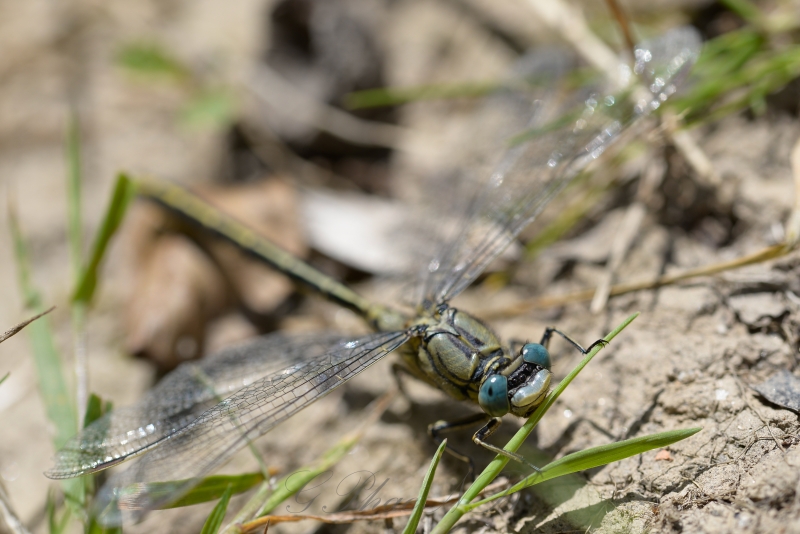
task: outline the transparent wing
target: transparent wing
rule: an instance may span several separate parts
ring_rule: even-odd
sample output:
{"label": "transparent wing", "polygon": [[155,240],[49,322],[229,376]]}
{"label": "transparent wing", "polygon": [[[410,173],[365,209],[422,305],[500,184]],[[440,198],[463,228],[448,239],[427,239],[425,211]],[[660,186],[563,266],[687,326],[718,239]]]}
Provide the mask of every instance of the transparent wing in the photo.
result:
{"label": "transparent wing", "polygon": [[186,492],[204,476],[228,459],[248,442],[262,435],[303,408],[321,398],[407,341],[410,336],[404,332],[374,334],[340,344],[315,358],[288,367],[257,380],[208,410],[182,429],[167,436],[125,471],[112,477],[99,494],[96,503],[98,517],[104,524],[120,524],[123,520],[136,519],[146,511],[174,501]]}
{"label": "transparent wing", "polygon": [[205,361],[185,363],[168,375],[136,404],[115,410],[103,416],[67,442],[56,454],[54,467],[44,474],[51,478],[69,478],[105,469],[132,457],[192,422],[201,414],[238,390],[273,372],[328,352],[331,348],[342,344],[352,338],[334,334],[298,335],[271,334],[223,351]]}
{"label": "transparent wing", "polygon": [[[514,138],[510,149],[492,173],[488,182],[471,203],[456,238],[447,243],[428,265],[424,290],[424,303],[428,305],[446,302],[466,288],[585,166],[598,157],[632,122],[658,108],[676,89],[698,55],[701,43],[698,34],[690,28],[680,28],[658,39],[641,44],[636,50],[635,73],[647,88],[639,91],[628,83],[616,85],[633,88],[615,93],[594,92],[584,99],[581,108],[570,113],[553,116],[545,106],[540,107],[531,128]],[[630,69],[620,68],[624,77],[631,78]]]}

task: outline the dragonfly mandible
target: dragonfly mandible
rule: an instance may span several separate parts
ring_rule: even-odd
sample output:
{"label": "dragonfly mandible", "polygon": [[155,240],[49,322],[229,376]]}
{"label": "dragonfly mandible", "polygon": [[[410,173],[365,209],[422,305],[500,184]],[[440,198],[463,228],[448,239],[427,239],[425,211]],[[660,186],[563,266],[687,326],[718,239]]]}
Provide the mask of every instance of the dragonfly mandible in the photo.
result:
{"label": "dragonfly mandible", "polygon": [[590,93],[570,120],[553,129],[542,109],[534,127],[520,135],[470,204],[457,231],[423,267],[422,298],[412,316],[373,303],[264,240],[233,219],[211,209],[199,199],[173,184],[151,181],[139,182],[140,194],[153,198],[240,246],[284,272],[363,316],[377,332],[355,339],[339,335],[303,336],[272,334],[199,363],[186,363],[167,376],[136,405],[114,411],[84,429],[57,453],[54,467],[45,474],[52,478],[68,478],[96,472],[141,455],[128,469],[112,476],[97,496],[96,510],[105,524],[119,523],[177,499],[246,444],[264,434],[397,349],[407,371],[456,399],[477,403],[490,422],[476,433],[476,443],[524,462],[522,458],[484,442],[506,413],[525,418],[541,403],[549,389],[551,378],[547,340],[557,330],[549,329],[540,343],[526,343],[515,353],[502,343],[486,324],[466,312],[450,306],[449,301],[466,289],[572,179],[605,151],[633,122],[660,107],[675,91],[699,53],[700,39],[693,30],[681,28],[637,47],[634,68],[622,71],[639,83],[615,86],[615,93]]}

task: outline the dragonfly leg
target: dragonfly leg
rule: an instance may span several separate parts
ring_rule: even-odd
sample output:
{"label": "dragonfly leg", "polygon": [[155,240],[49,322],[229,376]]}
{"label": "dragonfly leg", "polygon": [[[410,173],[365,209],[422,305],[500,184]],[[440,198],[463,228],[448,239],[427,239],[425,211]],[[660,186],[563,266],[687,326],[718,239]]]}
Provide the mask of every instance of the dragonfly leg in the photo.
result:
{"label": "dragonfly leg", "polygon": [[402,375],[408,376],[416,378],[407,368],[400,364],[395,362],[391,367],[392,374],[397,388],[400,393],[408,402],[413,404],[413,401],[409,395],[404,385]]}
{"label": "dragonfly leg", "polygon": [[502,420],[499,416],[490,419],[486,425],[477,431],[473,437],[473,442],[495,453],[514,460],[527,466],[537,472],[541,472],[540,468],[531,463],[522,456],[516,453],[502,449],[485,441],[489,437],[497,430],[501,424]]}
{"label": "dragonfly leg", "polygon": [[509,349],[512,354],[518,354],[522,348],[527,342],[523,340],[517,339],[509,339]]}
{"label": "dragonfly leg", "polygon": [[544,347],[547,347],[553,334],[557,334],[573,345],[577,349],[582,353],[585,354],[598,345],[604,346],[609,343],[603,339],[600,339],[594,342],[587,348],[583,348],[580,344],[565,333],[555,328],[547,327],[540,342]]}
{"label": "dragonfly leg", "polygon": [[[443,439],[441,434],[452,431],[472,426],[478,423],[484,422],[489,416],[484,413],[476,413],[455,421],[438,421],[428,426],[428,434],[437,444],[441,444]],[[460,452],[449,445],[444,450],[455,458],[466,463],[469,469],[467,477],[467,480],[472,480],[474,476],[474,462],[471,457]]]}

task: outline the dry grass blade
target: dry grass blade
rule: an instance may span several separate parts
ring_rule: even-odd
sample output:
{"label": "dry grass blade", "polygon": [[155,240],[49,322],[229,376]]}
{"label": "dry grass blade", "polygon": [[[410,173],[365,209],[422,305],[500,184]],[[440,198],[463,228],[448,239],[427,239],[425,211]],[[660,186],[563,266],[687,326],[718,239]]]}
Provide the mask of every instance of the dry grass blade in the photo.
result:
{"label": "dry grass blade", "polygon": [[5,487],[0,482],[0,532],[9,532],[15,534],[28,534],[28,531],[16,514],[11,506]]}
{"label": "dry grass blade", "polygon": [[[484,316],[490,319],[516,316],[532,310],[560,306],[571,303],[593,300],[592,310],[596,312],[608,298],[638,291],[655,289],[699,277],[709,276],[782,257],[795,250],[800,239],[800,140],[797,140],[791,154],[791,164],[794,181],[795,199],[793,207],[785,226],[785,237],[783,242],[766,247],[754,253],[732,260],[694,268],[637,282],[619,284],[603,288],[582,290],[568,294],[545,296],[523,301],[503,308],[486,312]],[[613,272],[616,265],[608,271]]]}
{"label": "dry grass blade", "polygon": [[628,53],[632,56],[634,52],[636,40],[633,35],[633,31],[631,27],[630,22],[622,7],[617,0],[604,0],[614,18],[619,26],[625,41]]}
{"label": "dry grass blade", "polygon": [[[415,505],[415,499],[404,502],[398,502],[394,504],[379,506],[369,510],[356,510],[327,514],[323,516],[307,514],[273,515],[261,517],[255,520],[242,524],[240,532],[244,534],[262,531],[266,524],[272,525],[283,522],[296,522],[306,520],[313,520],[329,524],[347,524],[359,521],[376,521],[411,516]],[[424,510],[430,511],[443,506],[456,504],[461,494],[451,494],[443,496],[428,498],[425,502]],[[488,495],[509,488],[510,484],[505,480],[500,480],[487,486],[479,495]]]}
{"label": "dry grass blade", "polygon": [[[61,447],[77,429],[77,416],[74,407],[70,401],[69,389],[66,382],[61,357],[56,347],[54,334],[47,320],[32,323],[27,332],[30,336],[34,361],[39,381],[39,389],[43,399],[48,417],[56,429],[54,440],[56,447]],[[18,286],[27,306],[36,310],[42,310],[40,293],[33,283],[27,242],[25,238],[14,206],[10,204],[8,213],[11,236],[14,243],[14,255],[18,269],[19,282]]]}
{"label": "dry grass blade", "polygon": [[[698,277],[715,275],[723,272],[779,258],[787,254],[793,249],[787,242],[766,247],[755,253],[732,260],[713,264],[658,277],[653,279],[623,284],[618,284],[611,287],[609,291],[609,297],[617,296],[637,291],[654,289]],[[551,295],[523,301],[500,309],[486,311],[483,316],[491,319],[511,317],[536,309],[554,307],[576,302],[591,300],[596,293],[596,289],[587,289],[564,295]]]}
{"label": "dry grass blade", "polygon": [[785,228],[785,236],[786,246],[792,249],[795,248],[800,238],[800,139],[798,139],[793,148],[791,155],[791,165],[795,189],[795,198],[793,207]]}
{"label": "dry grass blade", "polygon": [[55,305],[47,310],[32,317],[24,321],[19,323],[10,329],[0,335],[0,343],[5,341],[19,332],[29,324],[43,316],[51,312],[55,309]]}
{"label": "dry grass blade", "polygon": [[536,16],[557,31],[587,62],[601,71],[608,74],[610,80],[615,80],[619,62],[617,56],[607,45],[592,32],[585,18],[579,10],[564,2],[559,1],[543,2],[528,0],[527,5]]}
{"label": "dry grass blade", "polygon": [[[783,242],[766,247],[754,253],[732,260],[699,267],[657,277],[653,279],[611,286],[607,291],[607,297],[617,296],[637,291],[655,289],[702,276],[709,276],[782,257],[795,250],[800,239],[800,139],[793,148],[791,159],[795,190],[795,200],[793,208],[785,226],[785,238]],[[534,309],[553,307],[597,298],[597,290],[587,289],[564,295],[545,296],[517,303],[499,310],[490,310],[484,315],[488,318],[498,318],[515,316]]]}
{"label": "dry grass blade", "polygon": [[240,532],[245,533],[261,531],[267,524],[272,525],[281,523],[296,522],[307,520],[312,520],[328,524],[349,524],[358,521],[378,521],[410,516],[413,510],[414,502],[395,505],[384,506],[369,510],[359,511],[347,511],[322,515],[306,514],[269,515],[247,523],[243,524]]}
{"label": "dry grass blade", "polygon": [[681,154],[685,160],[693,169],[699,179],[711,186],[717,187],[722,184],[722,178],[716,170],[707,154],[702,150],[688,130],[680,129],[680,119],[673,112],[665,112],[663,119],[673,145]]}
{"label": "dry grass blade", "polygon": [[620,230],[613,241],[607,267],[602,280],[595,293],[590,308],[593,313],[598,313],[605,308],[611,289],[612,282],[615,275],[625,258],[639,232],[646,213],[646,209],[643,203],[637,201],[629,207],[620,226]]}

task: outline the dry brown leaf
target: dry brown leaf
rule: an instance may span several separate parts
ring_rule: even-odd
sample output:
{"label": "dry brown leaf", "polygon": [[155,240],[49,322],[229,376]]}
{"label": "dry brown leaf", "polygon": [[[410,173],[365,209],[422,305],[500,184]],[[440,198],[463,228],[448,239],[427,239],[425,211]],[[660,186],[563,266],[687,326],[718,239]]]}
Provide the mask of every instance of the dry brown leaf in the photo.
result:
{"label": "dry brown leaf", "polygon": [[185,360],[198,357],[202,352],[207,321],[216,315],[226,306],[229,299],[226,285],[219,271],[204,253],[192,242],[180,236],[167,234],[159,237],[145,256],[141,264],[134,291],[128,304],[126,346],[129,352],[150,359],[162,370],[170,370]]}

